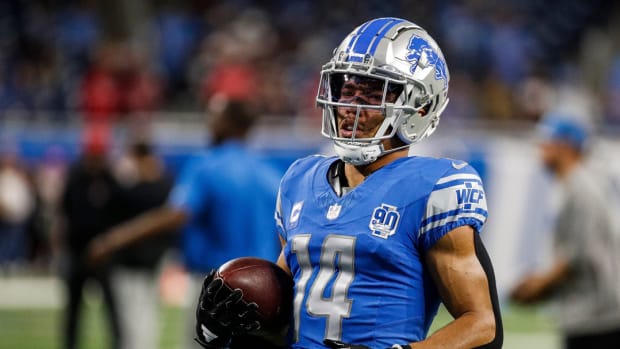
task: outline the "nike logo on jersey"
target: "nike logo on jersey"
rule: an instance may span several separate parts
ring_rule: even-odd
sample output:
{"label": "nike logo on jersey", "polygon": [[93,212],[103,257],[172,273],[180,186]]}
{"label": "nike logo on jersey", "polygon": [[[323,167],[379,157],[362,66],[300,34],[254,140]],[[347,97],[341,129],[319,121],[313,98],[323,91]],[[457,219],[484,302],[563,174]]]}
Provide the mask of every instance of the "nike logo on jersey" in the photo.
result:
{"label": "nike logo on jersey", "polygon": [[468,165],[466,162],[462,161],[452,161],[451,164],[453,168],[458,170],[462,169]]}

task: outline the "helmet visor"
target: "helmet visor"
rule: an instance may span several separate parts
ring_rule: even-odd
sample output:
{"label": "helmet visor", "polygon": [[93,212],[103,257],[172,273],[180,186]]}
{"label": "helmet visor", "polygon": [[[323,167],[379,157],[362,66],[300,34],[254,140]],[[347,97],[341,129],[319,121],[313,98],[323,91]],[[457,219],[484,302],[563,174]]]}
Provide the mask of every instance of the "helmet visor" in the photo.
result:
{"label": "helmet visor", "polygon": [[392,125],[392,110],[396,101],[403,90],[403,85],[380,77],[342,72],[323,72],[317,98],[318,104],[324,109],[323,132],[325,136],[333,139],[366,142],[377,141],[392,137],[394,133]]}
{"label": "helmet visor", "polygon": [[321,79],[319,91],[319,99],[332,102],[343,103],[355,103],[368,106],[380,106],[385,103],[394,103],[404,88],[402,84],[391,82],[385,79],[358,74],[342,73],[323,73]]}

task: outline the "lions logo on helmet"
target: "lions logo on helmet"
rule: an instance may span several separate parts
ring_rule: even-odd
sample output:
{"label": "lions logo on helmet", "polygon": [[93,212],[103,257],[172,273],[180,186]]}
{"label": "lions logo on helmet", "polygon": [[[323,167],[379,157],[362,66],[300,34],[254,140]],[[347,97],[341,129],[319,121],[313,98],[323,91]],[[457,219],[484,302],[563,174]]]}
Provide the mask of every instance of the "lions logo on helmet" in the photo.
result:
{"label": "lions logo on helmet", "polygon": [[444,86],[447,87],[448,82],[446,65],[442,58],[437,54],[425,39],[415,34],[411,39],[408,48],[410,51],[406,58],[412,65],[410,69],[411,73],[415,73],[418,63],[422,54],[426,55],[426,59],[428,60],[428,64],[435,67],[435,79],[444,81]]}
{"label": "lions logo on helmet", "polygon": [[[322,134],[334,141],[335,150],[341,159],[354,165],[362,165],[367,164],[388,153],[408,147],[433,133],[448,102],[449,71],[440,48],[425,30],[413,23],[399,18],[378,18],[362,24],[347,36],[335,50],[331,60],[322,67],[317,103],[323,110],[323,121]],[[340,98],[341,90],[345,80],[354,77],[359,80],[373,80],[376,90],[383,93],[383,98],[374,98],[372,103],[363,98]],[[356,136],[363,110],[379,110],[385,118],[373,136]],[[344,137],[338,133],[338,108],[347,108],[357,110],[353,128],[346,133],[349,137]],[[385,150],[382,141],[397,137],[406,145]]]}

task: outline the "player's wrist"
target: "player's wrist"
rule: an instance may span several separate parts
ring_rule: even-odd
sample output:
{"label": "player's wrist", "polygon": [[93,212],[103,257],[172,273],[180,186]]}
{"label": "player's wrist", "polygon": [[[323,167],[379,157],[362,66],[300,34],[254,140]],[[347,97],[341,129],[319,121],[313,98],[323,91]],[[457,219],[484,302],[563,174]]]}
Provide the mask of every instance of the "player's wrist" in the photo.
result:
{"label": "player's wrist", "polygon": [[225,342],[217,341],[211,342],[207,342],[202,339],[198,337],[194,337],[194,341],[201,345],[204,349],[223,349],[227,347],[229,341]]}
{"label": "player's wrist", "polygon": [[232,336],[232,332],[229,330],[220,326],[217,322],[209,321],[202,321],[196,324],[196,336],[195,341],[202,345],[204,348],[211,349],[222,348],[226,347],[230,340]]}

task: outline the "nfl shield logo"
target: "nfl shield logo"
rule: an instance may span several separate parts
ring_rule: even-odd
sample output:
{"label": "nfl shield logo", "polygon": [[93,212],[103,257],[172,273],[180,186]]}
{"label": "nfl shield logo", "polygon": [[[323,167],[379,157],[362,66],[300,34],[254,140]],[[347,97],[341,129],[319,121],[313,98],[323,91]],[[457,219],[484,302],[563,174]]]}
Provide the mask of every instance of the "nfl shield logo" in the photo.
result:
{"label": "nfl shield logo", "polygon": [[327,219],[331,220],[335,219],[339,216],[341,209],[342,206],[337,204],[332,204],[328,209],[328,211],[326,217]]}

